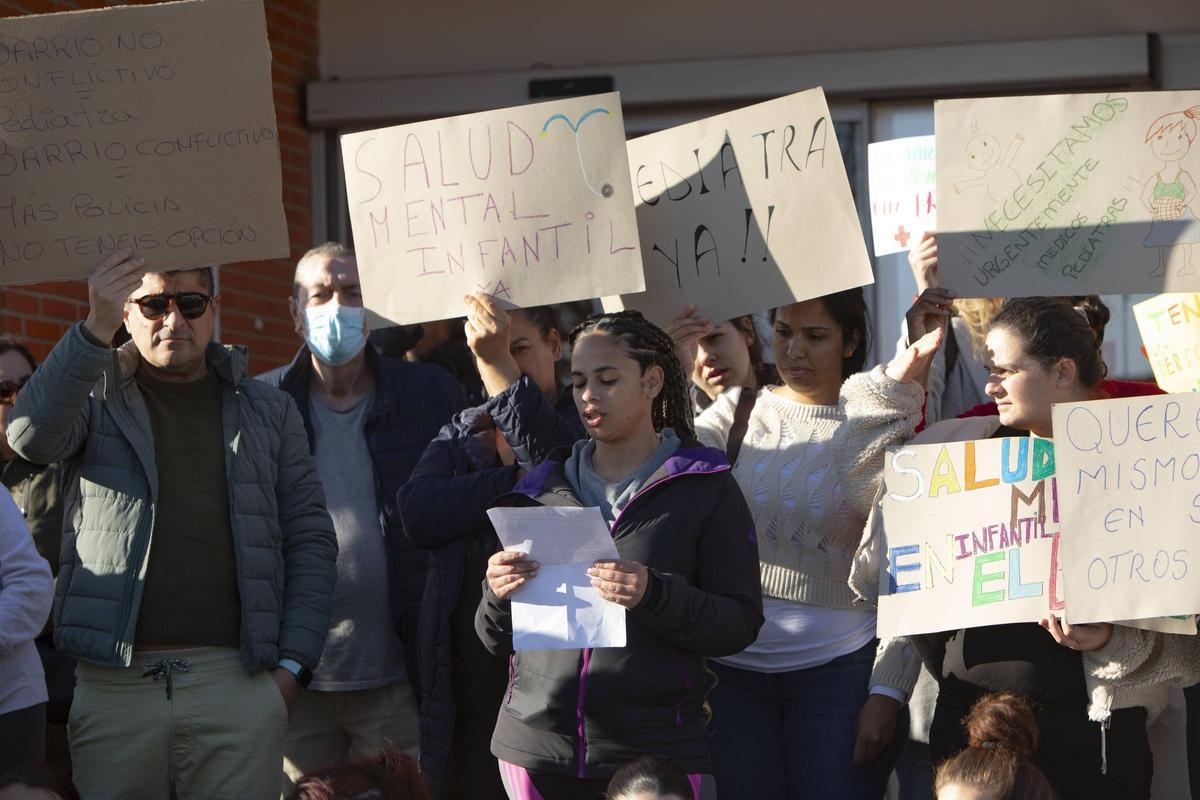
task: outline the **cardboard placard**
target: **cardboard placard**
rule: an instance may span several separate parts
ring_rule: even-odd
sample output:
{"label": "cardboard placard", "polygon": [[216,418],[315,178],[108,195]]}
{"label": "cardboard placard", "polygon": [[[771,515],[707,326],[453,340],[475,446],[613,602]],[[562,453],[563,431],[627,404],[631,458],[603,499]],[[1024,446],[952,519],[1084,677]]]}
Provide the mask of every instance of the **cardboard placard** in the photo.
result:
{"label": "cardboard placard", "polygon": [[144,254],[151,270],[289,256],[290,250],[283,208],[280,157],[271,81],[271,59],[262,0],[189,0],[171,3],[0,19],[0,258],[0,285],[86,277],[108,252],[128,246]]}
{"label": "cardboard placard", "polygon": [[821,89],[813,89],[631,140],[628,144],[630,173],[637,202],[637,220],[645,269],[646,292],[604,298],[605,309],[635,308],[662,327],[686,305],[697,305],[699,314],[716,321],[872,283],[873,276],[828,107]]}
{"label": "cardboard placard", "polygon": [[1190,614],[1200,610],[1200,463],[1200,394],[1174,394],[1054,405],[1053,416],[1058,467],[1058,498],[1063,518],[1070,523],[1071,537],[1062,544],[1065,593],[1070,598],[1067,619],[1073,623]]}
{"label": "cardboard placard", "polygon": [[877,257],[907,251],[918,242],[926,231],[936,230],[935,174],[935,136],[916,136],[868,144],[868,176],[874,253]]}
{"label": "cardboard placard", "polygon": [[1003,623],[1035,622],[1064,608],[1059,562],[1060,524],[1055,494],[1055,461],[1053,441],[1030,437],[902,446],[887,450],[882,507],[887,565],[881,576],[877,630],[881,637],[927,633]]}
{"label": "cardboard placard", "polygon": [[1200,173],[1200,92],[1114,92],[1109,93],[938,101],[936,105],[939,276],[943,285],[964,297],[1038,296],[1195,291],[1200,289],[1200,203],[1196,193]]}
{"label": "cardboard placard", "polygon": [[1156,381],[1161,388],[1171,393],[1200,391],[1200,293],[1186,294],[1163,294],[1134,305],[1133,309],[1146,352],[1151,364]]}
{"label": "cardboard placard", "polygon": [[374,327],[463,316],[463,295],[481,290],[512,306],[523,307],[597,297],[614,292],[639,291],[644,288],[619,95],[612,93],[490,111],[343,135],[341,139],[351,220],[365,300]]}

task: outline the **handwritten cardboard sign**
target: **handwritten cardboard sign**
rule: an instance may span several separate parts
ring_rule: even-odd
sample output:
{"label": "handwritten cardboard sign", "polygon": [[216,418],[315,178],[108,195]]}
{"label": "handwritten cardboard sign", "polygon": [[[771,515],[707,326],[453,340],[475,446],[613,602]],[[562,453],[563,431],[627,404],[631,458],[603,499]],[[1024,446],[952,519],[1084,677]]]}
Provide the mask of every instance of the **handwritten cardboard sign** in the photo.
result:
{"label": "handwritten cardboard sign", "polygon": [[124,246],[142,252],[153,270],[288,256],[289,245],[281,197],[281,170],[265,19],[261,0],[190,0],[182,2],[0,19],[0,285],[88,276],[105,254]]}
{"label": "handwritten cardboard sign", "polygon": [[630,173],[634,189],[646,284],[645,292],[604,299],[606,309],[633,308],[663,326],[687,304],[698,305],[699,313],[715,321],[871,283],[873,277],[824,93],[813,89],[635,139],[628,143]]}
{"label": "handwritten cardboard sign", "polygon": [[1163,294],[1134,305],[1133,309],[1140,333],[1158,385],[1168,392],[1200,392],[1200,293],[1186,294]]}
{"label": "handwritten cardboard sign", "polygon": [[344,135],[342,145],[350,212],[365,300],[376,325],[411,323],[463,315],[463,295],[481,290],[513,306],[532,306],[644,289],[619,95],[612,93],[504,109]]}
{"label": "handwritten cardboard sign", "polygon": [[1116,619],[1191,614],[1200,608],[1200,394],[1192,393],[1054,405],[1053,418],[1058,466],[1058,498],[1063,518],[1069,521],[1071,537],[1063,542],[1062,555],[1069,621],[1083,623]]}
{"label": "handwritten cardboard sign", "polygon": [[886,459],[882,507],[888,568],[882,573],[877,626],[880,636],[908,635],[1003,623],[1038,621],[1051,612],[1060,613],[1064,605],[1059,563],[1061,526],[1056,491],[1054,444],[1039,438],[1007,438],[937,444],[910,445],[889,449]]}
{"label": "handwritten cardboard sign", "polygon": [[940,101],[935,104],[939,253],[939,272],[943,285],[966,297],[979,297],[1194,291],[1200,289],[1200,206],[1196,182],[1200,175],[1200,92],[1116,92],[1111,93]]}
{"label": "handwritten cardboard sign", "polygon": [[935,136],[917,136],[868,144],[868,173],[874,254],[880,256],[908,251],[921,237],[924,232],[936,230],[935,175]]}

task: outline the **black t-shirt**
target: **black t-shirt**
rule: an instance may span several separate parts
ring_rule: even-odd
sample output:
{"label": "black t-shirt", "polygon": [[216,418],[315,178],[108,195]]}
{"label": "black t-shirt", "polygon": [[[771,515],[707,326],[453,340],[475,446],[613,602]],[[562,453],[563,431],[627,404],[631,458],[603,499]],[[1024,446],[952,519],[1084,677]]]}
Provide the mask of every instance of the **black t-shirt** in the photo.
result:
{"label": "black t-shirt", "polygon": [[[1087,692],[1084,679],[1081,654],[1058,644],[1048,632],[1036,623],[1014,623],[958,630],[947,639],[941,674],[993,691],[1007,691],[1028,696],[1047,709],[1087,705]],[[1027,436],[1028,432],[1002,426],[990,438]]]}

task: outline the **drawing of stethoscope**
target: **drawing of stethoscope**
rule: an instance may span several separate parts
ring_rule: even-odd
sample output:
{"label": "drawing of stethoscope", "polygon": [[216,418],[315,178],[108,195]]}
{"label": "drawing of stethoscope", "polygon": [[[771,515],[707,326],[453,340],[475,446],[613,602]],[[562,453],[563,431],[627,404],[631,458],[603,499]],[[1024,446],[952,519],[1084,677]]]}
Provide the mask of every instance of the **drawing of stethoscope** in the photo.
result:
{"label": "drawing of stethoscope", "polygon": [[606,116],[610,115],[609,110],[602,108],[595,108],[586,112],[573,123],[568,117],[561,113],[554,114],[546,120],[541,133],[542,136],[548,136],[550,126],[557,120],[561,120],[569,126],[574,135],[580,170],[581,175],[586,186],[593,194],[599,197],[611,197],[615,191],[611,184],[606,183],[598,190],[591,184],[582,154],[580,142],[580,129],[586,120],[595,115],[602,114]]}

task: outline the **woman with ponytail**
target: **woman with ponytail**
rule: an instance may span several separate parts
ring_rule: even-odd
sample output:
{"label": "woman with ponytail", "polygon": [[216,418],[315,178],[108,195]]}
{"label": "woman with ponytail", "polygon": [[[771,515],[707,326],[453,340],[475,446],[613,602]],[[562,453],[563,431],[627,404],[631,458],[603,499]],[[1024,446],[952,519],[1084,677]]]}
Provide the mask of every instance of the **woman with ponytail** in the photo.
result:
{"label": "woman with ponytail", "polygon": [[[611,776],[624,764],[648,753],[667,758],[688,773],[694,799],[716,797],[706,734],[706,658],[737,653],[753,641],[763,621],[753,520],[722,452],[695,441],[687,380],[668,335],[633,310],[589,317],[571,333],[573,398],[590,438],[551,454],[495,506],[573,505],[598,507],[610,526],[620,559],[596,564],[588,571],[601,596],[628,609],[625,648],[522,651],[512,657],[508,687],[491,743],[512,800],[571,800],[602,795]],[[475,629],[492,654],[509,654],[512,649],[511,599],[539,568],[523,553],[501,551],[490,558]]]}
{"label": "woman with ponytail", "polygon": [[[1168,635],[1110,623],[1070,625],[1054,614],[1038,623],[1021,623],[983,626],[902,640],[913,645],[940,686],[930,731],[931,760],[935,765],[958,752],[966,744],[960,722],[981,697],[992,692],[1007,692],[1029,697],[1041,736],[1031,756],[1062,798],[1148,798],[1153,766],[1145,724],[1167,705],[1169,684],[1179,682],[1188,669],[1187,659],[1163,644]],[[1064,298],[1010,298],[991,321],[986,338],[987,392],[997,405],[995,414],[943,421],[915,436],[912,445],[1022,436],[1053,437],[1052,405],[1095,399],[1106,370],[1100,355],[1095,327],[1105,315],[1094,297],[1083,304]],[[876,508],[872,522],[875,542],[882,541],[881,517]]]}
{"label": "woman with ponytail", "polygon": [[968,739],[967,748],[942,764],[937,771],[935,786],[938,800],[1056,800],[1056,795],[1042,772],[1031,760],[1038,748],[1039,734],[1035,717],[1025,701],[1014,694],[995,694],[985,696],[975,703],[964,723]]}

